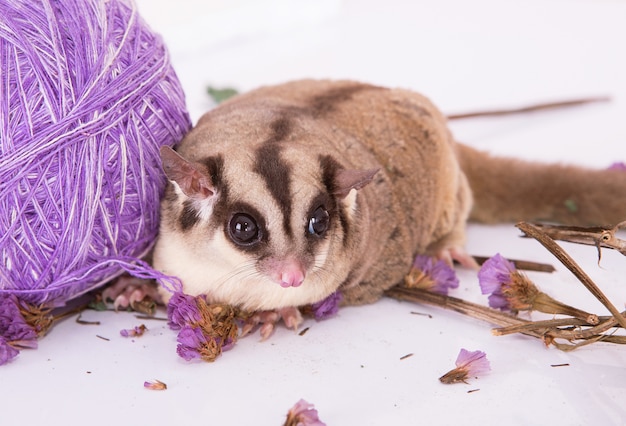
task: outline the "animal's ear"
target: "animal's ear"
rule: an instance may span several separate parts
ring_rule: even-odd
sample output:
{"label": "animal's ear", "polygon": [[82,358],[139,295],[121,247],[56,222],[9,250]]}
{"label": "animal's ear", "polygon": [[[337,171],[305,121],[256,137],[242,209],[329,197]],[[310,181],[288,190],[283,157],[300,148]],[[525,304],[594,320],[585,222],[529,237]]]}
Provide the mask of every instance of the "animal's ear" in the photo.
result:
{"label": "animal's ear", "polygon": [[346,198],[352,189],[358,190],[364,187],[371,182],[373,178],[380,169],[354,170],[349,170],[341,169],[336,172],[334,186],[333,194],[341,198]]}
{"label": "animal's ear", "polygon": [[181,156],[168,146],[161,146],[160,152],[163,170],[168,178],[172,181],[176,182],[185,195],[193,199],[201,200],[206,199],[214,195],[216,191],[209,174],[204,170],[200,164],[190,162]]}

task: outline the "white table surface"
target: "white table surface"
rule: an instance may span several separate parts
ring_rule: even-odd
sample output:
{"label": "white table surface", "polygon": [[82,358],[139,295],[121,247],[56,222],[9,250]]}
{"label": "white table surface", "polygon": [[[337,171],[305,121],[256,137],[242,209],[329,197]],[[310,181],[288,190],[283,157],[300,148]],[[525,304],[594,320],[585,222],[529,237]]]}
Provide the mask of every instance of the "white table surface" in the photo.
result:
{"label": "white table surface", "polygon": [[[598,343],[566,354],[525,336],[492,337],[489,324],[440,309],[386,299],[369,306],[342,309],[337,317],[319,323],[309,319],[302,327],[311,327],[303,337],[282,327],[267,342],[260,342],[258,334],[243,339],[214,363],[186,362],[176,355],[176,335],[164,322],[139,320],[129,313],[85,312],[82,319],[101,321],[99,326],[79,325],[71,318],[55,326],[37,350],[24,350],[13,362],[0,368],[0,425],[206,424],[211,425],[281,425],[289,408],[302,397],[315,405],[327,425],[516,425],[597,425],[626,424],[626,347]],[[596,95],[611,95],[613,102],[561,111],[451,123],[459,141],[500,154],[602,167],[626,158],[626,1],[484,0],[401,1],[345,0],[234,0],[139,0],[140,13],[167,41],[173,62],[187,94],[189,108],[194,121],[211,105],[206,95],[206,86],[231,86],[242,90],[302,77],[347,78],[422,91],[448,113]],[[467,248],[471,254],[491,256],[497,252],[509,257],[551,263],[558,267],[556,274],[529,274],[542,289],[563,301],[604,314],[605,310],[562,265],[535,241],[521,238],[513,225],[486,226],[470,224]],[[595,249],[565,244],[566,248],[621,310],[626,300],[626,258],[606,249],[599,269]],[[485,350],[493,368],[490,374],[467,384],[442,385],[437,378],[453,367],[460,348]],[[458,270],[461,286],[450,294],[484,304],[474,271]],[[142,338],[122,338],[118,331],[143,323],[150,329]],[[145,390],[142,383],[155,378],[168,384],[165,392]],[[411,310],[431,314],[432,318],[410,314]]]}

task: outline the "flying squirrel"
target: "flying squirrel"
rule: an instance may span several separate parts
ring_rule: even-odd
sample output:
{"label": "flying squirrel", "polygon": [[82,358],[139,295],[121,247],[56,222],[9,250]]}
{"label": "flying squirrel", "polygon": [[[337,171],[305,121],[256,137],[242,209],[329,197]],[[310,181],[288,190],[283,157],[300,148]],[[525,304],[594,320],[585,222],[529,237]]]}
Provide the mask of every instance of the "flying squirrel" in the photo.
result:
{"label": "flying squirrel", "polygon": [[[169,181],[161,206],[160,232],[153,254],[153,265],[158,271],[181,278],[185,294],[206,295],[210,301],[230,304],[251,311],[279,310],[318,302],[339,290],[346,305],[373,303],[389,288],[401,282],[418,254],[431,255],[473,267],[473,259],[463,250],[467,220],[487,223],[542,220],[575,225],[605,225],[626,220],[626,172],[613,170],[592,170],[573,166],[545,164],[495,157],[454,141],[445,117],[426,97],[409,90],[387,88],[353,81],[304,80],[264,87],[234,97],[205,114],[175,149],[161,148],[162,165]],[[165,303],[170,294],[161,291]]]}

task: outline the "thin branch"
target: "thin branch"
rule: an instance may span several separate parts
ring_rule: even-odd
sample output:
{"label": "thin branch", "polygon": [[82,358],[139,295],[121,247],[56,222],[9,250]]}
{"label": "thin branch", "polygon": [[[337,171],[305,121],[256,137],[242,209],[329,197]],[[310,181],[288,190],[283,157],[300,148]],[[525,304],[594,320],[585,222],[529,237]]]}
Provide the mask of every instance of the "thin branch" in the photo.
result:
{"label": "thin branch", "polygon": [[[501,327],[506,327],[528,323],[529,321],[521,319],[515,316],[480,305],[450,296],[447,296],[415,288],[410,289],[399,286],[395,286],[385,292],[386,296],[400,300],[410,301],[416,303],[424,303],[455,311],[468,316],[488,322]],[[521,333],[538,338],[543,338],[543,334],[532,330],[526,330]]]}
{"label": "thin branch", "polygon": [[465,113],[451,114],[447,115],[448,120],[452,120],[490,116],[500,116],[534,112],[542,110],[558,109],[560,108],[578,106],[593,103],[604,102],[608,102],[612,99],[607,96],[602,96],[596,97],[578,99],[556,102],[540,103],[518,108],[514,108],[491,110],[478,111]]}
{"label": "thin branch", "polygon": [[543,232],[537,227],[529,223],[523,222],[519,222],[516,226],[525,233],[538,241],[578,278],[581,282],[609,311],[623,328],[626,328],[626,319],[604,294],[594,282],[570,256],[551,238]]}
{"label": "thin branch", "polygon": [[595,246],[598,250],[598,261],[600,261],[601,255],[601,247],[613,249],[626,256],[626,241],[617,237],[616,234],[620,229],[626,228],[626,221],[620,223],[612,228],[604,227],[583,227],[554,225],[534,224],[534,226],[541,230],[547,235],[554,240],[559,240],[574,243]]}
{"label": "thin branch", "polygon": [[[517,269],[531,271],[551,273],[556,271],[555,266],[548,264],[530,261],[514,259],[507,258],[508,261],[512,262]],[[472,256],[480,266],[481,265],[490,258],[489,257],[479,256]]]}
{"label": "thin branch", "polygon": [[492,334],[500,336],[530,330],[548,330],[547,333],[553,337],[571,340],[588,339],[600,334],[617,325],[617,320],[613,317],[601,317],[601,323],[593,327],[588,328],[584,330],[564,330],[556,327],[571,326],[580,327],[588,324],[582,320],[574,318],[566,318],[553,320],[535,321],[523,324],[493,329]]}

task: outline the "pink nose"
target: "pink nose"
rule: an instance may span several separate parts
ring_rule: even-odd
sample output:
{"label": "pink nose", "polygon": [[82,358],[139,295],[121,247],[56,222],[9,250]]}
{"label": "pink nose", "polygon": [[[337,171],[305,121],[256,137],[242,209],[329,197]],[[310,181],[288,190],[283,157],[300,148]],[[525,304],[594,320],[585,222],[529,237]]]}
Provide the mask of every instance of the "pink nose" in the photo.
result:
{"label": "pink nose", "polygon": [[304,273],[301,268],[295,266],[291,266],[284,269],[281,274],[280,279],[280,285],[285,288],[292,287],[297,287],[301,285],[304,280]]}

